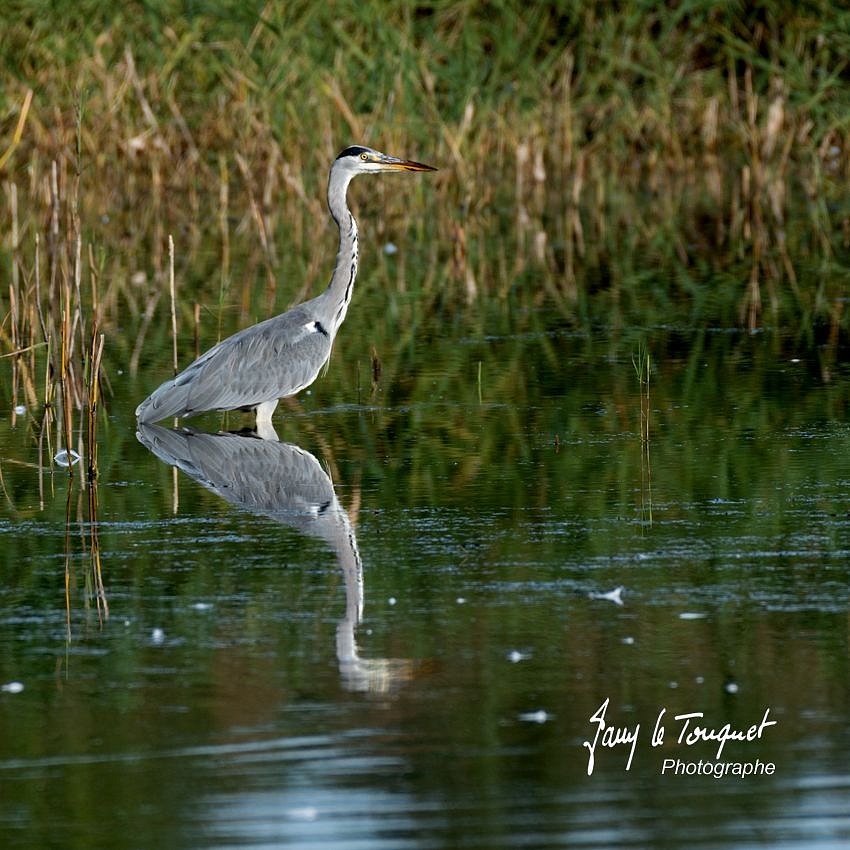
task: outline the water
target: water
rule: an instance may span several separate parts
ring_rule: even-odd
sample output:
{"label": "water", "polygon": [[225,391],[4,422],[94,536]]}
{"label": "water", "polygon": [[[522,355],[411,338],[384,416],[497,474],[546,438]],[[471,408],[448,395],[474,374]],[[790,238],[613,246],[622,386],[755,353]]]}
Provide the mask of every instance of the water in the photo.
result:
{"label": "water", "polygon": [[[332,847],[336,848],[581,847],[846,847],[850,843],[848,583],[850,576],[850,372],[834,350],[799,346],[780,336],[639,329],[619,334],[582,335],[539,316],[470,335],[460,322],[383,347],[381,378],[373,385],[368,340],[346,325],[329,375],[275,418],[282,443],[148,429],[137,438],[131,412],[160,376],[120,381],[101,438],[96,524],[89,523],[88,495],[75,466],[68,502],[68,470],[56,466],[38,482],[37,421],[3,422],[0,625],[0,829],[4,847]],[[664,762],[715,765],[718,742],[679,742],[676,715],[695,711],[706,728],[743,730],[771,720],[754,740],[727,742],[718,763],[773,765],[773,773],[746,777],[673,774]],[[588,750],[604,700],[609,724],[639,733],[629,767],[630,745],[596,748],[591,776]],[[644,344],[654,361],[647,402],[631,360]],[[664,741],[653,747],[653,732],[663,709]],[[191,425],[215,431],[222,422],[210,416]],[[103,587],[99,595],[93,553],[99,553]],[[649,440],[641,440],[642,413],[648,412]]]}

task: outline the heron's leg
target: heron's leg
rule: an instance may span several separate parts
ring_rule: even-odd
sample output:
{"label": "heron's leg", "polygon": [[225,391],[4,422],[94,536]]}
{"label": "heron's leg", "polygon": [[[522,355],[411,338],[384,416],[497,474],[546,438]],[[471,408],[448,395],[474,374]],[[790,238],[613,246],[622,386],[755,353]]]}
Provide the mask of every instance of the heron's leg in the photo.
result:
{"label": "heron's leg", "polygon": [[273,426],[271,419],[272,415],[278,404],[278,399],[259,404],[256,409],[256,429],[259,436],[263,439],[278,441],[278,436]]}

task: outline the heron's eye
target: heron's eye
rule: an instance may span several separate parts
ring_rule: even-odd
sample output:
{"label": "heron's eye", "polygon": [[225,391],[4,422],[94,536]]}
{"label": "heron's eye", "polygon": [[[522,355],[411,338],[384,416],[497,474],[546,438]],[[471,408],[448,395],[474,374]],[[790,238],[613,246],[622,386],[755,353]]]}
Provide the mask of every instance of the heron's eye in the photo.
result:
{"label": "heron's eye", "polygon": [[365,162],[366,161],[368,161],[368,155],[364,153],[363,152],[360,156],[361,160]]}

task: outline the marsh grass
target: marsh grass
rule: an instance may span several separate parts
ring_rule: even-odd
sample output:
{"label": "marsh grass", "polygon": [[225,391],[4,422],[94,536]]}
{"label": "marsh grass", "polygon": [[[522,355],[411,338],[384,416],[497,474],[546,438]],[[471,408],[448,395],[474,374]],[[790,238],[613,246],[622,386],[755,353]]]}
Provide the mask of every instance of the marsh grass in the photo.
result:
{"label": "marsh grass", "polygon": [[[4,184],[9,201],[11,258],[8,288],[8,309],[0,333],[9,350],[13,428],[21,421],[37,432],[39,505],[44,509],[46,483],[55,494],[59,467],[67,465],[65,517],[64,575],[67,639],[71,641],[72,591],[77,582],[73,566],[76,558],[75,527],[80,529],[80,545],[91,561],[84,576],[86,605],[95,598],[99,618],[109,615],[100,562],[97,489],[98,445],[106,331],[113,328],[114,316],[104,317],[100,286],[103,268],[96,260],[94,243],[84,240],[82,220],[86,210],[82,198],[84,100],[80,96],[74,109],[74,146],[50,162],[26,196],[36,206],[21,217],[17,182]],[[23,101],[18,127],[8,151],[9,157],[24,137],[22,129],[33,98],[30,90]],[[53,459],[63,453],[67,464]]]}
{"label": "marsh grass", "polygon": [[[164,0],[110,10],[93,2],[7,4],[0,48],[1,253],[10,284],[0,292],[0,339],[12,373],[11,398],[59,411],[59,429],[71,435],[73,414],[85,410],[93,326],[105,335],[102,380],[119,367],[133,377],[161,352],[170,332],[182,364],[219,337],[316,292],[327,278],[334,239],[323,201],[327,165],[343,143],[361,141],[440,165],[432,180],[405,185],[381,180],[351,192],[366,219],[370,244],[403,243],[407,252],[372,255],[372,284],[416,299],[421,313],[444,314],[487,302],[557,310],[575,324],[686,323],[788,327],[807,339],[845,333],[850,204],[846,191],[850,113],[850,13],[825,3],[689,4],[544,4],[444,2],[423,6],[409,3],[267,4],[224,2],[195,8]],[[172,249],[182,299],[170,297]]]}
{"label": "marsh grass", "polygon": [[640,485],[641,501],[641,516],[650,526],[652,522],[652,475],[650,434],[651,418],[651,396],[650,385],[652,370],[652,363],[648,347],[645,341],[641,339],[638,344],[637,351],[632,356],[632,363],[638,383],[639,403],[639,424],[641,463],[641,481]]}

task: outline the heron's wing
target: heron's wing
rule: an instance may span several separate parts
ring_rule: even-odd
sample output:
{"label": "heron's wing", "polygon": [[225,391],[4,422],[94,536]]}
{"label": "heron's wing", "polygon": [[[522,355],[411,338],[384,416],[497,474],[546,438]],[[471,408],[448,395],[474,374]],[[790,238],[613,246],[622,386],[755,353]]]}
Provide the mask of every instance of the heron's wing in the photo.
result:
{"label": "heron's wing", "polygon": [[187,391],[186,412],[249,406],[294,394],[312,382],[331,353],[331,340],[323,326],[302,311],[294,310],[261,323],[236,334],[213,348],[175,379],[175,387],[186,386]]}
{"label": "heron's wing", "polygon": [[322,295],[285,313],[234,334],[209,350],[173,379],[164,383],[135,410],[140,422],[152,422],[175,416],[187,416],[209,410],[251,407],[296,393],[311,384],[330,355],[332,339],[322,322]]}

